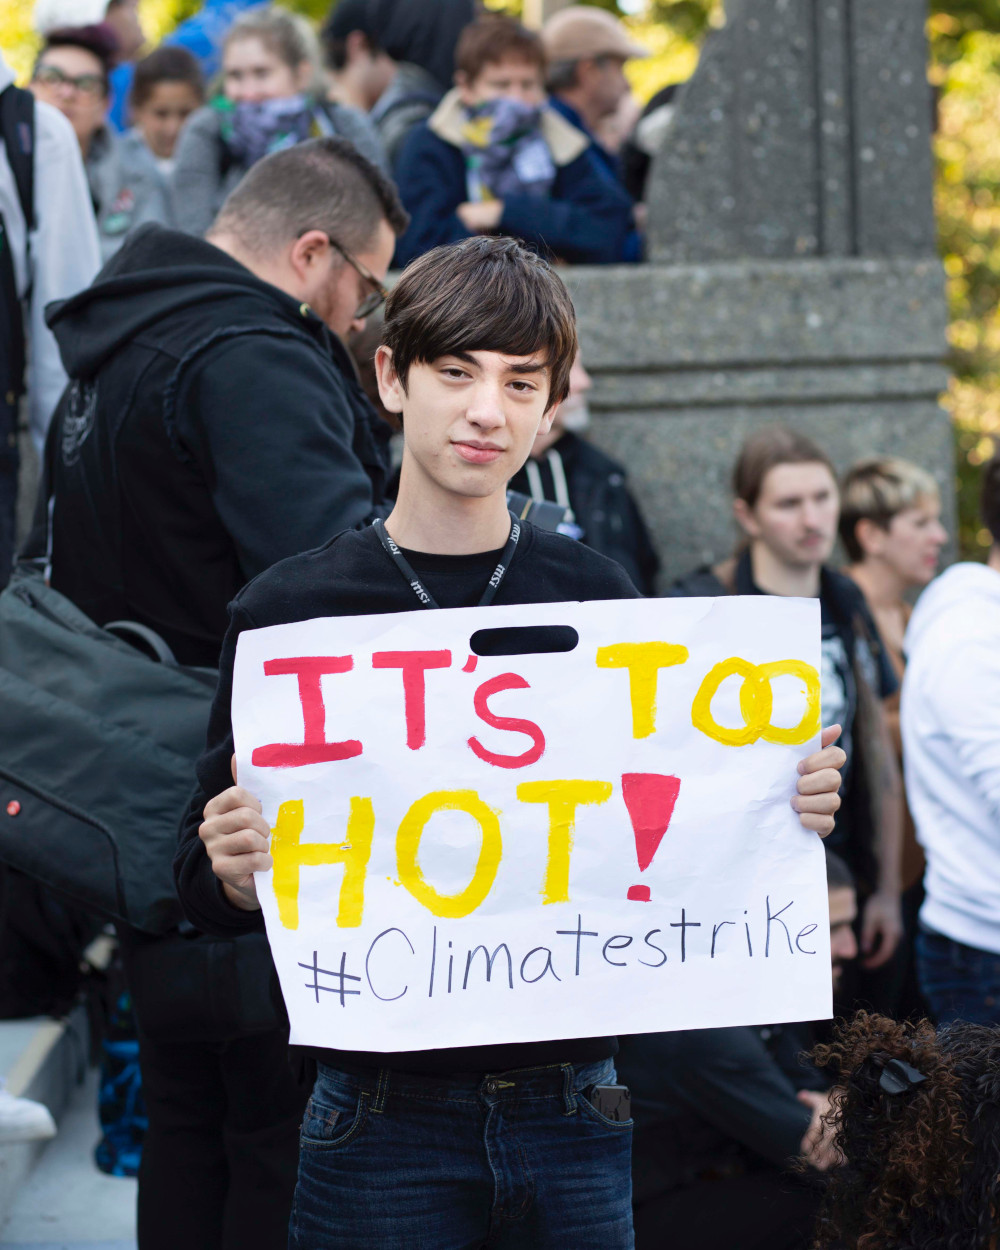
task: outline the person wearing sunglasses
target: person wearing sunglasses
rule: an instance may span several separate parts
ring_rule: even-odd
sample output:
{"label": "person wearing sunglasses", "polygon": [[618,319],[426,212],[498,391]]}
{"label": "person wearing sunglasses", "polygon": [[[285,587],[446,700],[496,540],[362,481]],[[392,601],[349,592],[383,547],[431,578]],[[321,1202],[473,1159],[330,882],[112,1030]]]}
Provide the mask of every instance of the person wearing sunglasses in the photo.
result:
{"label": "person wearing sunglasses", "polygon": [[165,185],[158,176],[154,163],[132,145],[123,145],[106,121],[110,101],[109,74],[117,52],[115,36],[107,25],[59,29],[49,32],[34,68],[30,87],[36,98],[60,110],[70,122],[80,145],[97,220],[103,262],[119,249],[129,229],[149,221],[169,222],[169,202]]}

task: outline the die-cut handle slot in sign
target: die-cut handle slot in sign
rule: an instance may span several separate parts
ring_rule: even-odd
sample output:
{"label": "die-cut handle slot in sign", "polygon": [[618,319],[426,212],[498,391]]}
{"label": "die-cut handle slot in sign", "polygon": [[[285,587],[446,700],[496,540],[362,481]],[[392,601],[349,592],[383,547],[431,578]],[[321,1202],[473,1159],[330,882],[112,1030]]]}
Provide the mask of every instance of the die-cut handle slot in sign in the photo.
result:
{"label": "die-cut handle slot in sign", "polygon": [[579,641],[579,635],[573,627],[553,625],[537,626],[518,626],[481,629],[473,633],[470,640],[470,649],[474,655],[492,657],[537,654],[567,653],[575,649]]}

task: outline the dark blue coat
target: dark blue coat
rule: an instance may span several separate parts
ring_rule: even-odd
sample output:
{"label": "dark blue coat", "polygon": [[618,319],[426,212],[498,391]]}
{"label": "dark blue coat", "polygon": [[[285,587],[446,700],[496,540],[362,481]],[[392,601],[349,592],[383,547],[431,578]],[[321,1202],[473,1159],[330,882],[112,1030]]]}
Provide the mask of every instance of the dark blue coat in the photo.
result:
{"label": "dark blue coat", "polygon": [[[620,156],[605,148],[589,128],[578,111],[557,95],[552,95],[549,100],[549,106],[562,116],[591,140],[593,154],[603,172],[616,184],[624,185]],[[630,262],[641,260],[643,251],[642,237],[637,229],[632,228],[625,244],[623,259]]]}
{"label": "dark blue coat", "polygon": [[[632,207],[629,195],[612,181],[601,168],[591,147],[576,159],[558,169],[549,198],[525,195],[506,198],[498,233],[510,235],[570,263],[616,263],[625,259],[625,249],[632,227]],[[454,212],[468,198],[465,160],[461,150],[433,133],[425,122],[412,130],[401,151],[394,171],[404,205],[411,215],[410,225],[397,244],[394,263],[398,268],[437,245],[459,241],[471,235]]]}

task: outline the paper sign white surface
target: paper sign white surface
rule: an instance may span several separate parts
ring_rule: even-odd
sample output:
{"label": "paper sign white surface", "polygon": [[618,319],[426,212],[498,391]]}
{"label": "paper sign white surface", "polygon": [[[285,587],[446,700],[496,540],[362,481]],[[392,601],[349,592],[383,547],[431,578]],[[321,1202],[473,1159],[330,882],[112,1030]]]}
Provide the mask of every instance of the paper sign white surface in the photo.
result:
{"label": "paper sign white surface", "polygon": [[[256,880],[291,1024],[291,1042],[343,1049],[389,1051],[821,1018],[832,1010],[825,858],[819,838],[802,830],[790,803],[798,761],[819,746],[820,627],[818,602],[758,596],[456,609],[310,621],[242,633],[234,672],[233,719],[240,783],[259,797],[271,828],[275,868]],[[476,630],[544,625],[573,627],[579,640],[570,652],[474,656]]]}

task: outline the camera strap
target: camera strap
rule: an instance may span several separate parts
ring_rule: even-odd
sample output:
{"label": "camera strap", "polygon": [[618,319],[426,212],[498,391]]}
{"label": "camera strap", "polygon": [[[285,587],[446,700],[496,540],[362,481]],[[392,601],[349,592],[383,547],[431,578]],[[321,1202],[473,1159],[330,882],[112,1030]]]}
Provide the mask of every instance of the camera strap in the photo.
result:
{"label": "camera strap", "polygon": [[[403,555],[399,547],[389,535],[381,518],[375,518],[373,526],[384,549],[414,593],[421,605],[426,608],[439,608],[438,604]],[[514,556],[522,531],[521,523],[513,513],[509,513],[511,522],[510,534],[502,553],[500,561],[491,575],[477,606],[487,606],[492,603]]]}

